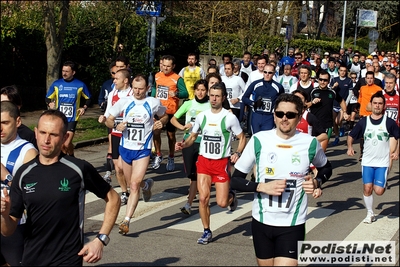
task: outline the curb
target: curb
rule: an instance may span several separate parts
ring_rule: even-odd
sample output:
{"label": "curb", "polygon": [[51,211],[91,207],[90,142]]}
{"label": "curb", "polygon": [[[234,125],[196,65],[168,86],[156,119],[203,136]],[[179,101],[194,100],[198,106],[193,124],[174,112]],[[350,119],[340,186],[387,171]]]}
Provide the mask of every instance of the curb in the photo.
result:
{"label": "curb", "polygon": [[74,149],[76,149],[84,147],[91,146],[103,143],[108,142],[108,137],[101,137],[103,138],[98,138],[94,139],[81,141],[74,144]]}

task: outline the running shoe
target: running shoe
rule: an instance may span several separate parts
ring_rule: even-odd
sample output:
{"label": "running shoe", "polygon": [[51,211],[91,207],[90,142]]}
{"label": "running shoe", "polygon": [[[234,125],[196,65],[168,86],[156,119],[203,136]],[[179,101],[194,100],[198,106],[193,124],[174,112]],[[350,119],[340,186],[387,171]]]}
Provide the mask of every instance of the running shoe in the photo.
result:
{"label": "running shoe", "polygon": [[196,241],[198,242],[196,243],[205,245],[212,241],[212,232],[210,231],[204,231],[203,235]]}
{"label": "running shoe", "polygon": [[166,170],[169,172],[174,171],[175,168],[174,157],[168,157],[168,160],[166,166]]}
{"label": "running shoe", "polygon": [[344,127],[340,127],[339,132],[339,136],[342,137],[344,136],[345,132],[345,128]]}
{"label": "running shoe", "polygon": [[159,168],[161,163],[163,159],[162,155],[158,156],[157,154],[154,158],[154,160],[152,166],[153,169],[157,169]]}
{"label": "running shoe", "polygon": [[376,221],[376,218],[374,214],[370,212],[368,212],[366,217],[363,222],[368,224],[372,224],[371,223]]}
{"label": "running shoe", "polygon": [[230,190],[230,194],[234,195],[233,196],[233,200],[232,202],[228,207],[229,210],[232,211],[236,210],[238,205],[238,201],[236,195],[236,193],[232,190]]}
{"label": "running shoe", "polygon": [[339,137],[336,137],[333,143],[332,142],[332,146],[337,146],[338,145],[340,140],[339,141]]}
{"label": "running shoe", "polygon": [[146,190],[142,189],[142,193],[144,202],[148,202],[151,198],[152,194],[151,189],[152,188],[154,184],[154,180],[150,178],[148,179],[146,179],[145,182],[147,184],[147,188]]}
{"label": "running shoe", "polygon": [[121,222],[119,226],[119,234],[126,235],[129,231],[129,221],[125,220]]}
{"label": "running shoe", "polygon": [[180,209],[182,213],[187,214],[185,215],[190,215],[191,213],[191,208],[187,202],[185,205],[185,206]]}
{"label": "running shoe", "polygon": [[129,195],[129,193],[127,192],[122,192],[120,199],[121,197],[121,206],[126,205],[128,201]]}
{"label": "running shoe", "polygon": [[107,183],[111,184],[111,172],[110,171],[106,171],[105,176],[104,174],[103,178]]}

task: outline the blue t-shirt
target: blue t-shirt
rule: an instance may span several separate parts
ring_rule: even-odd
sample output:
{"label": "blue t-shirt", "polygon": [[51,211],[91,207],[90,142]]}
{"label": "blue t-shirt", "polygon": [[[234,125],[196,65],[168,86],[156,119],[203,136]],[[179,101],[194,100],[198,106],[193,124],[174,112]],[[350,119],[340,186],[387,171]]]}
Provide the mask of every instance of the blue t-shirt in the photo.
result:
{"label": "blue t-shirt", "polygon": [[56,108],[65,114],[69,122],[77,121],[77,119],[79,116],[77,113],[77,109],[80,108],[80,101],[82,96],[86,99],[90,99],[91,95],[87,87],[83,82],[75,78],[70,81],[65,81],[64,79],[60,79],[54,82],[50,87],[45,97],[56,101],[55,102]]}

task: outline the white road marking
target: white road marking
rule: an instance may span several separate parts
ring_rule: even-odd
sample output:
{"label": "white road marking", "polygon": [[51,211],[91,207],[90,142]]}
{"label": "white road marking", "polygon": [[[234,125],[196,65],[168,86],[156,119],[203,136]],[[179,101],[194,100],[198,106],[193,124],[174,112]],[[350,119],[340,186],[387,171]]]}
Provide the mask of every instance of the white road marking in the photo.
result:
{"label": "white road marking", "polygon": [[369,241],[373,240],[380,241],[384,241],[391,240],[399,228],[399,218],[395,216],[388,216],[376,215],[376,221],[369,224],[363,223],[363,221],[355,228],[353,230],[343,241]]}
{"label": "white road marking", "polygon": [[[210,224],[213,230],[214,231],[230,222],[251,211],[252,207],[252,201],[246,200],[242,200],[238,199],[238,206],[235,211],[231,212],[226,208],[222,208],[217,205],[210,207]],[[167,228],[171,229],[182,230],[198,232],[203,232],[203,228],[199,213],[192,215],[186,219],[179,222]]]}

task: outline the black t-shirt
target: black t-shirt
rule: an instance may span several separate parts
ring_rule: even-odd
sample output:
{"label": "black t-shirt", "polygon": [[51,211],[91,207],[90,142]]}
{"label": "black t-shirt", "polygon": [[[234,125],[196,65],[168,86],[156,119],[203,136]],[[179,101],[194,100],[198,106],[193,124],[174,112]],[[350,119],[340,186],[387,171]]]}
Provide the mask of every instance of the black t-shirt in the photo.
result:
{"label": "black t-shirt", "polygon": [[34,131],[33,131],[25,125],[23,124],[21,124],[20,127],[17,128],[17,132],[19,136],[23,139],[27,140],[28,141],[34,145],[36,149],[38,148],[37,145],[36,139]]}
{"label": "black t-shirt", "polygon": [[320,98],[322,100],[315,104],[311,105],[310,112],[315,115],[322,124],[325,129],[328,128],[333,127],[333,118],[332,113],[334,100],[340,103],[342,100],[341,96],[331,89],[326,88],[322,90],[318,87],[317,87],[311,91],[311,101],[316,98]]}
{"label": "black t-shirt", "polygon": [[10,215],[19,218],[26,207],[27,216],[24,254],[22,260],[23,265],[33,266],[46,265],[44,266],[63,265],[69,266],[82,265],[82,257],[77,255],[83,246],[83,230],[79,227],[83,225],[85,196],[86,190],[90,191],[100,198],[104,199],[110,189],[110,185],[104,181],[92,165],[83,160],[68,156],[60,156],[59,162],[49,165],[44,165],[39,162],[39,156],[19,168],[15,176],[10,190],[11,204]]}

